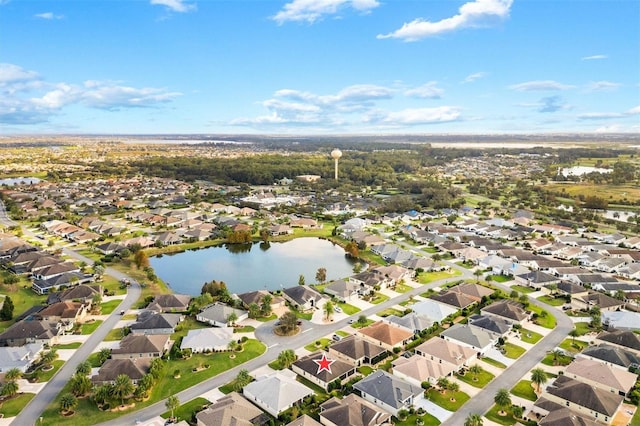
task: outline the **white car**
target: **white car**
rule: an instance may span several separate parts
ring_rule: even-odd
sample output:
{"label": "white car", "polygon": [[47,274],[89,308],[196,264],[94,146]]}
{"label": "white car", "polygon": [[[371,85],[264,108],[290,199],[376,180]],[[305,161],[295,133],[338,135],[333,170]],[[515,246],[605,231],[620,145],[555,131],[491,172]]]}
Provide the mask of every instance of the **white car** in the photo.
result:
{"label": "white car", "polygon": [[340,307],[336,306],[335,308],[334,306],[334,311],[338,313],[342,313],[342,309]]}

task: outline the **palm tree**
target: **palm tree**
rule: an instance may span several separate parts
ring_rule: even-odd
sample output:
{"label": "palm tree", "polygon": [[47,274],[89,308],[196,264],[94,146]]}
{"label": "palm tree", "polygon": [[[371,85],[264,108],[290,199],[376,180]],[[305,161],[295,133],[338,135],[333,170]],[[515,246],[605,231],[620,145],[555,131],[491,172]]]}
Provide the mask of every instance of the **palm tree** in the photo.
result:
{"label": "palm tree", "polygon": [[272,310],[271,305],[271,303],[273,299],[271,295],[267,294],[262,298],[260,306],[260,309],[263,316],[268,316],[270,315]]}
{"label": "palm tree", "polygon": [[180,406],[180,402],[177,396],[173,395],[168,397],[165,403],[166,408],[171,411],[171,417],[173,420],[174,416],[174,411]]}
{"label": "palm tree", "polygon": [[580,335],[578,330],[575,328],[569,332],[569,336],[573,337],[572,338],[572,345],[575,345],[575,338],[579,336]]}
{"label": "palm tree", "polygon": [[480,414],[470,414],[470,416],[469,414],[465,420],[464,425],[465,426],[483,426],[483,422],[482,417]]}
{"label": "palm tree", "polygon": [[5,373],[5,380],[10,381],[15,381],[21,378],[22,376],[22,372],[17,368],[12,368]]}
{"label": "palm tree", "polygon": [[79,373],[75,373],[72,377],[70,381],[71,385],[71,391],[73,395],[77,397],[81,397],[87,394],[91,391],[93,385],[90,379],[85,375]]}
{"label": "palm tree", "polygon": [[111,385],[103,385],[95,388],[92,397],[95,403],[100,407],[105,403],[111,394]]}
{"label": "palm tree", "polygon": [[501,408],[500,413],[502,416],[506,415],[505,409],[512,405],[512,401],[511,400],[509,391],[505,388],[499,389],[494,397],[494,401],[496,405],[497,405]]}
{"label": "palm tree", "polygon": [[91,365],[88,361],[84,361],[77,365],[76,372],[78,374],[85,375],[85,376],[89,374],[91,371]]}
{"label": "palm tree", "polygon": [[77,406],[78,402],[77,398],[71,394],[69,393],[65,393],[60,399],[60,411],[64,413],[67,413],[71,411]]}
{"label": "palm tree", "polygon": [[437,386],[442,390],[440,391],[444,394],[449,387],[450,383],[448,379],[445,377],[439,377],[437,381]]}
{"label": "palm tree", "polygon": [[452,393],[451,398],[450,398],[453,402],[455,399],[455,393],[459,391],[460,390],[460,386],[457,382],[453,381],[450,381],[447,386],[447,390],[451,391]]}
{"label": "palm tree", "polygon": [[476,278],[476,283],[479,284],[480,282],[480,278],[483,274],[483,271],[481,269],[477,269],[475,270],[474,270],[473,274]]}
{"label": "palm tree", "polygon": [[227,323],[232,326],[234,326],[236,321],[238,320],[238,317],[236,313],[235,312],[231,312],[227,317]]}
{"label": "palm tree", "polygon": [[531,371],[531,378],[532,382],[536,384],[537,388],[537,392],[540,393],[541,391],[541,387],[547,380],[547,375],[545,371],[541,368],[536,368]]}
{"label": "palm tree", "polygon": [[18,393],[19,389],[19,386],[16,381],[9,381],[3,385],[1,391],[2,396],[9,397],[9,398],[14,396]]}
{"label": "palm tree", "polygon": [[111,349],[107,348],[102,348],[98,353],[98,362],[101,366],[111,355]]}
{"label": "palm tree", "polygon": [[250,318],[258,318],[260,315],[260,308],[258,304],[254,302],[255,303],[251,303],[248,308],[248,313]]}
{"label": "palm tree", "polygon": [[238,374],[234,382],[234,389],[235,391],[239,391],[253,380],[249,373],[247,369],[242,369]]}
{"label": "palm tree", "polygon": [[280,352],[277,359],[280,365],[284,368],[288,368],[295,361],[297,357],[292,349],[288,349]]}
{"label": "palm tree", "polygon": [[153,378],[154,380],[158,380],[162,375],[165,365],[164,361],[160,358],[155,358],[151,361],[149,369],[149,373]]}
{"label": "palm tree", "polygon": [[51,367],[53,361],[57,359],[58,357],[57,351],[56,349],[52,349],[42,354],[40,360],[43,367]]}
{"label": "palm tree", "polygon": [[473,376],[473,381],[478,381],[478,376],[483,370],[481,366],[477,364],[475,364],[470,367],[469,366],[469,371]]}
{"label": "palm tree", "polygon": [[563,351],[559,349],[556,349],[552,352],[553,356],[553,360],[554,366],[560,365],[559,364],[560,357],[564,355],[564,353]]}
{"label": "palm tree", "polygon": [[237,340],[233,339],[231,340],[230,340],[227,347],[230,352],[235,352],[238,348],[239,344],[238,344]]}
{"label": "palm tree", "polygon": [[111,390],[112,392],[112,396],[117,399],[120,399],[122,405],[124,405],[124,401],[125,397],[129,396],[134,390],[134,386],[129,376],[125,374],[119,374],[116,378]]}
{"label": "palm tree", "polygon": [[333,314],[334,307],[332,302],[331,301],[327,301],[324,306],[324,311],[326,319],[328,322],[330,320]]}

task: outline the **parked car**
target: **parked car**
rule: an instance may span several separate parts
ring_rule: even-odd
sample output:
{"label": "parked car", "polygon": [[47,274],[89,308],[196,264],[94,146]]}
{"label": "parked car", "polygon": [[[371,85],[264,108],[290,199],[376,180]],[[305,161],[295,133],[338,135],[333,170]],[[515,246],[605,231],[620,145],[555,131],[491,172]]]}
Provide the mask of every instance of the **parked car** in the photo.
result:
{"label": "parked car", "polygon": [[340,341],[341,339],[341,337],[339,335],[335,334],[332,337],[332,339],[335,341]]}
{"label": "parked car", "polygon": [[335,308],[334,306],[334,311],[337,313],[342,313],[342,309],[340,307],[336,306]]}
{"label": "parked car", "polygon": [[349,319],[348,322],[348,324],[353,324],[357,321],[354,319]]}

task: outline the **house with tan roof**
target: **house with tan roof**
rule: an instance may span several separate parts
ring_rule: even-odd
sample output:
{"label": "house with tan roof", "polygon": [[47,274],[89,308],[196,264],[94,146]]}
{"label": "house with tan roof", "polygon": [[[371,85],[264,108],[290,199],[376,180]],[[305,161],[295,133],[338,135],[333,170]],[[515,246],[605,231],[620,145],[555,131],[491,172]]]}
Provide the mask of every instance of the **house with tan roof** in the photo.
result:
{"label": "house with tan roof", "polygon": [[383,360],[390,354],[385,348],[359,337],[352,335],[332,344],[329,348],[329,356],[348,362],[357,367],[365,364],[374,365]]}
{"label": "house with tan roof", "polygon": [[196,414],[197,426],[251,426],[256,425],[260,426],[267,425],[270,419],[264,412],[248,401],[243,396],[236,392],[232,392],[218,400],[205,409]]}
{"label": "house with tan roof", "polygon": [[458,371],[464,367],[469,366],[472,360],[477,360],[477,352],[470,348],[451,341],[448,341],[438,337],[434,337],[423,343],[415,348],[415,353],[428,359],[443,364],[449,364],[454,371]]}
{"label": "house with tan roof", "polygon": [[366,327],[362,328],[357,331],[356,335],[365,339],[390,351],[392,351],[394,347],[402,347],[410,341],[413,337],[413,333],[401,328],[382,321],[379,321]]}
{"label": "house with tan roof", "polygon": [[320,418],[321,424],[328,426],[342,426],[346,425],[353,426],[381,426],[390,424],[391,415],[375,405],[352,393],[341,399],[334,397],[323,403],[320,407]]}
{"label": "house with tan roof", "polygon": [[69,321],[73,323],[78,323],[83,321],[88,314],[91,305],[79,302],[66,301],[54,303],[48,306],[43,309],[36,314],[35,317],[41,320],[48,321]]}
{"label": "house with tan roof", "polygon": [[454,291],[449,290],[438,294],[431,295],[429,298],[433,300],[461,310],[470,306],[478,302],[474,298],[470,297],[465,294]]}
{"label": "house with tan roof", "polygon": [[421,386],[422,382],[428,382],[435,385],[440,377],[445,377],[450,375],[457,370],[452,364],[442,363],[436,360],[429,359],[420,355],[414,355],[409,358],[400,357],[392,362],[392,371],[393,375],[417,386]]}
{"label": "house with tan roof", "polygon": [[500,300],[502,301],[497,301],[486,307],[481,310],[481,314],[497,317],[509,322],[511,324],[523,324],[531,316],[524,310],[523,306],[519,303],[508,300]]}
{"label": "house with tan roof", "polygon": [[128,376],[135,385],[148,372],[151,360],[151,358],[127,358],[113,359],[107,359],[103,365],[99,369],[97,374],[91,377],[91,380],[95,385],[110,384],[114,383],[117,377],[123,374]]}
{"label": "house with tan roof", "polygon": [[323,369],[322,371],[318,371],[320,367],[316,361],[320,360],[322,356],[326,356],[324,352],[316,352],[300,358],[294,362],[291,366],[293,372],[319,386],[327,390],[330,383],[336,380],[342,383],[349,379],[352,375],[356,373],[356,369],[353,364],[342,360],[338,358],[334,359],[328,357],[331,361],[330,370]]}
{"label": "house with tan roof", "polygon": [[176,294],[164,294],[162,295],[156,295],[153,301],[148,305],[146,309],[158,312],[182,312],[187,311],[192,297],[188,295]]}
{"label": "house with tan roof", "polygon": [[119,347],[111,350],[111,358],[115,359],[122,358],[152,358],[161,357],[164,353],[170,349],[173,343],[170,339],[170,335],[141,335],[129,334],[122,339],[119,343]]}
{"label": "house with tan roof", "polygon": [[599,426],[599,423],[584,417],[570,409],[564,407],[550,412],[537,424],[540,426]]}
{"label": "house with tan roof", "polygon": [[606,363],[584,358],[576,358],[565,370],[564,375],[602,389],[616,393],[625,397],[634,386],[638,377],[636,374],[616,368],[610,367]]}

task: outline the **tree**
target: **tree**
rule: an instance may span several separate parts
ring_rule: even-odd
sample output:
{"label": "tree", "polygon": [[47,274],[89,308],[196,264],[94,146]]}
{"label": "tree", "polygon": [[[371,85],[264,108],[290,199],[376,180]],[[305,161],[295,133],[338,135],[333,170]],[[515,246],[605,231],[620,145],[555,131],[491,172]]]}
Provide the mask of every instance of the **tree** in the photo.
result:
{"label": "tree", "polygon": [[242,369],[238,374],[234,382],[234,386],[233,386],[235,391],[239,391],[253,380],[249,373],[247,369]]}
{"label": "tree", "polygon": [[17,368],[10,368],[5,374],[5,380],[10,381],[15,381],[21,378],[22,376],[22,372]]}
{"label": "tree", "polygon": [[227,346],[228,350],[232,352],[236,351],[239,345],[237,340],[233,339],[231,340],[230,340]]}
{"label": "tree", "polygon": [[72,394],[77,397],[81,397],[87,395],[91,390],[93,386],[91,381],[88,376],[81,374],[77,373],[72,376],[70,381]]}
{"label": "tree", "polygon": [[260,310],[260,306],[256,303],[254,302],[249,305],[248,310],[248,316],[253,319],[258,318],[261,314]]}
{"label": "tree", "polygon": [[227,323],[232,326],[235,326],[235,323],[238,319],[238,317],[236,313],[235,312],[231,312],[227,317]]}
{"label": "tree", "polygon": [[149,373],[156,381],[162,376],[165,366],[165,362],[160,358],[155,358],[151,361],[149,369]]}
{"label": "tree", "polygon": [[476,278],[476,283],[478,283],[478,285],[480,281],[480,277],[483,275],[483,271],[481,269],[478,269],[474,270],[473,274]]}
{"label": "tree", "polygon": [[119,374],[116,378],[112,386],[111,391],[111,395],[115,398],[121,400],[121,405],[124,405],[124,399],[132,394],[134,390],[134,386],[129,376],[125,374]]}
{"label": "tree", "polygon": [[475,413],[467,416],[466,420],[465,418],[464,426],[483,426],[483,422],[482,417],[480,414]]}
{"label": "tree", "polygon": [[361,325],[363,325],[367,323],[367,319],[366,315],[360,315],[357,320],[357,323]]}
{"label": "tree", "polygon": [[501,408],[500,415],[506,415],[505,409],[512,405],[512,403],[508,389],[504,388],[499,389],[494,397],[494,401],[496,405]]}
{"label": "tree", "polygon": [[447,390],[448,390],[454,393],[459,391],[460,389],[460,385],[456,382],[451,380],[447,386]]}
{"label": "tree", "polygon": [[285,312],[280,318],[280,326],[283,333],[286,334],[295,331],[297,327],[298,320],[296,316],[293,312]]}
{"label": "tree", "polygon": [[99,406],[103,405],[111,395],[111,386],[106,384],[95,388],[94,392],[92,396],[93,401]]}
{"label": "tree", "polygon": [[98,278],[102,277],[105,271],[105,267],[99,264],[95,264],[93,268],[94,275]]}
{"label": "tree", "polygon": [[144,269],[149,267],[150,265],[148,257],[144,251],[140,250],[135,253],[134,258],[134,262],[137,268],[140,269]]}
{"label": "tree", "polygon": [[91,364],[87,361],[82,361],[76,368],[76,374],[87,375],[91,372]]}
{"label": "tree", "polygon": [[532,382],[536,385],[537,389],[537,392],[540,393],[541,391],[541,386],[548,381],[547,380],[547,375],[545,371],[541,368],[536,368],[531,371],[531,378]]}
{"label": "tree", "polygon": [[575,328],[571,330],[568,335],[571,337],[572,337],[572,345],[575,345],[575,338],[579,336],[580,335],[579,331]]}
{"label": "tree", "polygon": [[331,320],[333,314],[334,308],[333,304],[331,301],[327,301],[324,306],[324,310],[325,316],[327,321]]}
{"label": "tree", "polygon": [[316,281],[319,283],[323,283],[326,281],[327,277],[327,272],[326,268],[322,267],[318,269],[316,273]]}
{"label": "tree", "polygon": [[111,355],[111,349],[107,348],[102,348],[98,353],[97,359],[99,364],[102,365]]}
{"label": "tree", "polygon": [[297,357],[295,353],[292,349],[288,349],[280,352],[277,358],[278,362],[283,368],[287,368],[296,361]]}
{"label": "tree", "polygon": [[601,312],[599,306],[596,305],[591,308],[590,313],[592,319],[590,323],[591,327],[596,329],[600,329],[602,327],[602,323]]}
{"label": "tree", "polygon": [[473,381],[478,381],[478,376],[483,370],[481,366],[477,364],[475,364],[470,367],[469,366],[469,371],[473,376]]}
{"label": "tree", "polygon": [[450,381],[445,377],[439,377],[437,381],[437,386],[442,390],[440,391],[444,394],[448,390],[450,385]]}
{"label": "tree", "polygon": [[361,262],[356,262],[353,267],[352,271],[356,274],[360,273],[362,270],[363,266]]}
{"label": "tree", "polygon": [[358,258],[359,256],[359,249],[357,244],[353,241],[350,241],[345,247],[345,251],[347,255],[353,258]]}
{"label": "tree", "polygon": [[78,402],[77,398],[73,395],[69,393],[65,393],[67,394],[62,395],[60,399],[60,411],[64,413],[68,413],[71,411],[77,406]]}
{"label": "tree", "polygon": [[52,363],[58,358],[57,350],[56,349],[52,349],[42,354],[40,360],[41,364],[45,367],[51,367]]}
{"label": "tree", "polygon": [[14,305],[10,297],[11,296],[6,296],[4,300],[4,302],[1,309],[0,310],[0,320],[4,321],[8,321],[12,319],[13,317]]}
{"label": "tree", "polygon": [[518,405],[513,405],[511,408],[513,416],[518,419],[522,418],[524,411],[523,407]]}
{"label": "tree", "polygon": [[554,366],[560,365],[559,364],[560,357],[564,355],[563,351],[558,349],[555,349],[552,353],[553,357],[553,360]]}
{"label": "tree", "polygon": [[165,407],[169,410],[171,411],[171,417],[173,420],[174,416],[174,411],[180,406],[180,402],[177,396],[173,395],[168,397],[165,403]]}
{"label": "tree", "polygon": [[299,277],[298,281],[298,285],[305,285],[305,279],[304,275],[300,274]]}
{"label": "tree", "polygon": [[18,393],[19,389],[19,386],[16,381],[7,381],[2,387],[1,392],[2,396],[9,397],[9,398],[14,396]]}
{"label": "tree", "polygon": [[271,303],[273,299],[271,295],[267,294],[262,298],[260,306],[261,314],[264,316],[268,316],[272,313]]}

